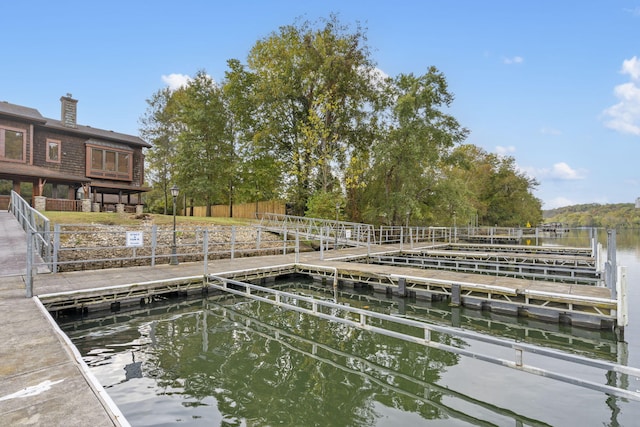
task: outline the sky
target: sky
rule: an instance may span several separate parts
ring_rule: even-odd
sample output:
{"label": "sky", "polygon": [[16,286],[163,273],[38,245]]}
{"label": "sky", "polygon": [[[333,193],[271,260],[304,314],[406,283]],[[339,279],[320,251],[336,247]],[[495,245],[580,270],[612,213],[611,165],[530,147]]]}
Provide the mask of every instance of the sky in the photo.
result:
{"label": "sky", "polygon": [[78,101],[78,124],[135,135],[139,135],[140,121],[148,106],[146,100],[163,87],[179,84],[203,69],[217,81],[223,80],[229,58],[245,62],[251,47],[283,26],[322,19],[335,13],[343,25],[364,27],[373,60],[385,75],[424,74],[433,65],[444,74],[455,99],[448,111],[471,132],[465,142],[476,145],[488,152],[512,156],[520,170],[539,182],[534,194],[543,202],[543,210],[583,203],[635,203],[640,191],[640,0],[527,1],[485,0],[306,1],[300,0],[169,1],[115,0],[106,1],[2,1],[3,57],[0,67],[0,100],[36,109],[47,118],[60,119],[60,97],[69,93]]}

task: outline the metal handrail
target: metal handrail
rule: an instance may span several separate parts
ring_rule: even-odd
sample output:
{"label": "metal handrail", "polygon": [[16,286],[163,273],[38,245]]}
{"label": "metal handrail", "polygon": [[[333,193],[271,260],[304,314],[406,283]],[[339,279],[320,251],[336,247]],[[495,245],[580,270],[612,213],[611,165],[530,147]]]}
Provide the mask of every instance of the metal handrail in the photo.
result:
{"label": "metal handrail", "polygon": [[[566,374],[525,363],[524,354],[533,354],[565,362],[576,363],[590,367],[637,377],[640,377],[640,369],[607,361],[595,360],[585,357],[524,343],[484,335],[470,331],[430,324],[411,319],[374,312],[328,301],[281,291],[209,274],[208,279],[209,285],[221,290],[278,306],[287,309],[342,323],[352,327],[366,330],[468,357],[521,371],[546,377],[624,398],[640,401],[640,392],[625,389],[570,376]],[[495,346],[514,350],[514,360],[512,361],[471,350],[456,347],[432,340],[431,332],[436,332]],[[415,328],[422,332],[422,337],[399,332],[391,328],[385,328],[367,323],[370,318]],[[322,307],[327,307],[332,314],[322,313]],[[338,312],[346,313],[345,317],[337,316]],[[300,302],[306,303],[312,308],[306,308]],[[244,290],[236,289],[227,285],[244,288]],[[261,295],[272,294],[274,299]],[[355,315],[359,321],[352,320]]]}
{"label": "metal handrail", "polygon": [[49,219],[33,208],[17,193],[11,190],[10,210],[27,234],[27,259],[26,278],[27,298],[32,296],[34,260],[34,255],[37,254],[42,257],[44,263],[50,270],[52,246],[50,240],[50,224]]}

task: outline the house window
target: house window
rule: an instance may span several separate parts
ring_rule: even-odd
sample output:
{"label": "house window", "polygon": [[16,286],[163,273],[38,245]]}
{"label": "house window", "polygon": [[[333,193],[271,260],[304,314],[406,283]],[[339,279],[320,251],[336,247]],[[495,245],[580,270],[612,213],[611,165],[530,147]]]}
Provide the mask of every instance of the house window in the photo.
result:
{"label": "house window", "polygon": [[60,163],[61,159],[61,142],[56,140],[47,139],[46,144],[46,161],[49,162]]}
{"label": "house window", "polygon": [[0,128],[0,158],[7,160],[25,162],[26,156],[26,132],[20,129],[4,128]]}
{"label": "house window", "polygon": [[121,150],[89,145],[87,147],[87,176],[119,180],[123,180],[132,181],[132,152]]}

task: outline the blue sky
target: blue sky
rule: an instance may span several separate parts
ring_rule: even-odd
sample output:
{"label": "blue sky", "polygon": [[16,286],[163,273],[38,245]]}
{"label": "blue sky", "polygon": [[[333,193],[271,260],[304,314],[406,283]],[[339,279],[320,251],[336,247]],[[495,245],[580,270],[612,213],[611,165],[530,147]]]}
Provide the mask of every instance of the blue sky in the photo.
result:
{"label": "blue sky", "polygon": [[581,203],[633,203],[640,192],[640,1],[510,1],[438,0],[378,2],[366,1],[200,1],[38,1],[3,1],[3,60],[0,69],[0,100],[37,109],[46,117],[60,118],[60,96],[71,93],[78,101],[78,123],[138,135],[140,118],[147,108],[146,100],[159,89],[203,69],[218,81],[223,78],[227,60],[234,57],[244,62],[253,43],[299,18],[315,21],[335,12],[343,24],[365,26],[374,61],[383,72],[391,76],[401,73],[423,74],[432,64],[444,73],[456,98],[450,112],[471,132],[466,142],[480,146],[487,151],[514,156],[519,167],[541,183],[536,192],[545,209]]}

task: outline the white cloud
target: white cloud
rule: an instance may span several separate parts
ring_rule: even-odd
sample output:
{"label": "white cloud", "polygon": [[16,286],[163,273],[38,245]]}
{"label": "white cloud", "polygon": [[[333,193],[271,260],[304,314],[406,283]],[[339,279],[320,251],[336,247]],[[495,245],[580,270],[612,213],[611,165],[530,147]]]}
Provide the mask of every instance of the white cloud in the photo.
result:
{"label": "white cloud", "polygon": [[376,86],[381,87],[385,80],[389,78],[389,75],[384,72],[384,71],[377,67],[372,68],[368,70],[362,67],[358,70],[362,73],[368,73],[370,81]]}
{"label": "white cloud", "polygon": [[500,146],[496,146],[495,151],[496,149],[496,153],[500,156],[507,156],[516,151],[516,148],[513,146],[506,146],[508,147]]}
{"label": "white cloud", "polygon": [[581,180],[586,178],[587,171],[582,169],[574,169],[565,162],[558,162],[553,165],[552,168],[534,169],[533,168],[523,169],[528,175],[540,179],[547,179],[559,181],[564,181]]}
{"label": "white cloud", "polygon": [[628,60],[624,60],[621,72],[623,74],[629,74],[633,80],[640,80],[640,60],[635,56]]}
{"label": "white cloud", "polygon": [[640,6],[639,6],[632,9],[626,8],[624,9],[627,13],[628,12],[634,16],[640,16]]}
{"label": "white cloud", "polygon": [[640,82],[640,60],[636,56],[623,62],[621,73],[630,75],[631,81],[614,87],[614,93],[620,102],[604,110],[603,115],[609,118],[605,122],[605,126],[622,133],[628,133],[634,135],[640,135],[640,87],[636,84]]}
{"label": "white cloud", "polygon": [[172,73],[168,75],[162,75],[162,81],[169,86],[170,90],[176,90],[182,87],[187,85],[191,79],[188,75]]}
{"label": "white cloud", "polygon": [[509,65],[514,64],[520,64],[524,62],[524,58],[523,58],[520,56],[513,56],[515,57],[508,58],[504,58],[503,61],[504,63]]}
{"label": "white cloud", "polygon": [[555,163],[548,175],[553,179],[560,180],[575,180],[584,179],[584,173],[578,170],[571,168],[567,163],[563,162]]}

